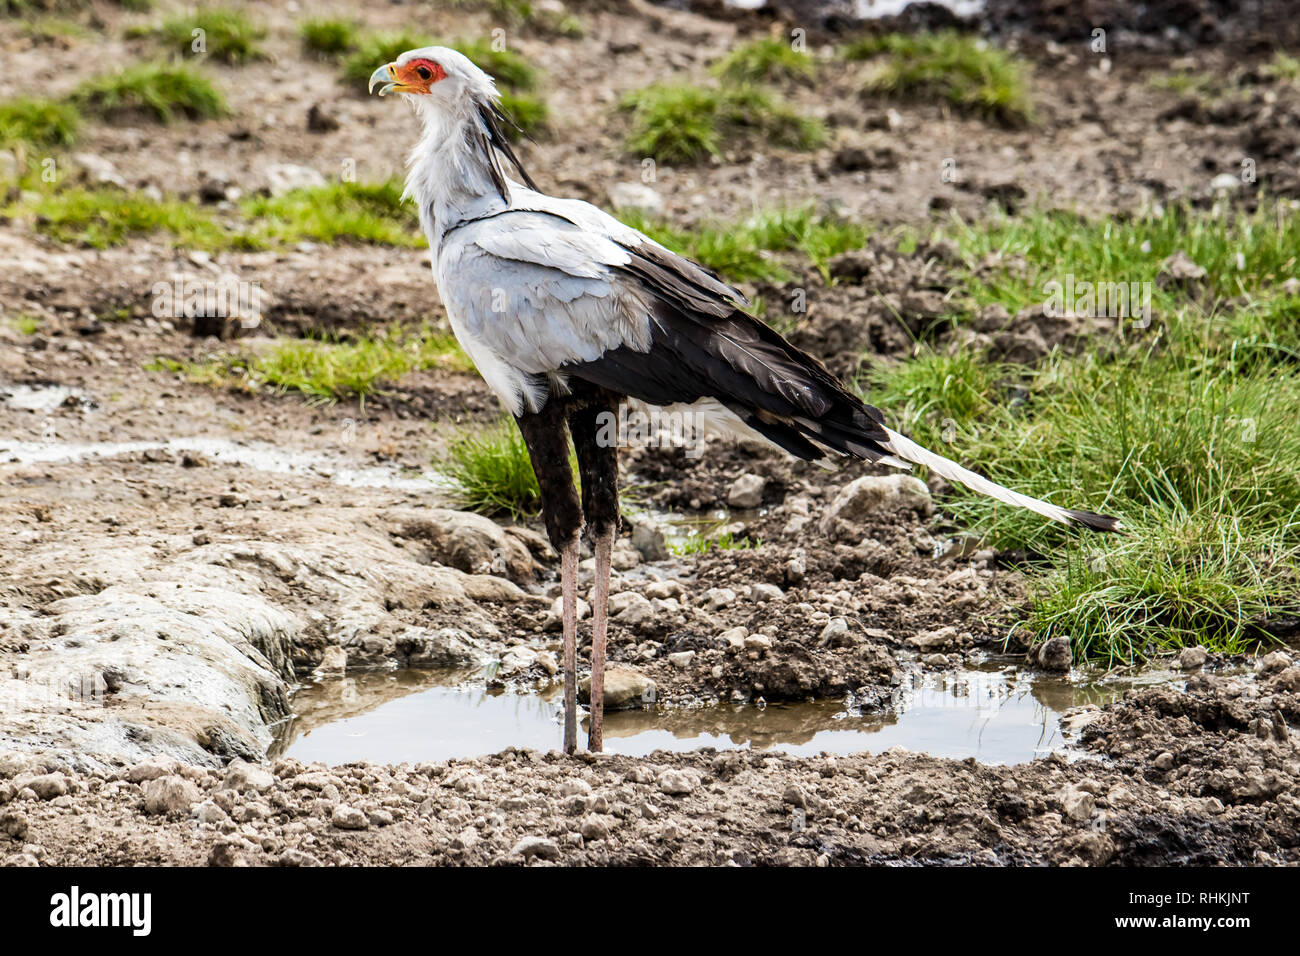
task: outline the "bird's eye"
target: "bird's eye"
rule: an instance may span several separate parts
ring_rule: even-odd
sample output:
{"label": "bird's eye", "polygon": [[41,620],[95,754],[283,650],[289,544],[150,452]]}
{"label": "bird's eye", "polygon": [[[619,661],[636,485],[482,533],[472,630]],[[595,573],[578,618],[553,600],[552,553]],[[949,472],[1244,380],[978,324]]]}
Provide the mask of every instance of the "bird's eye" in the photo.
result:
{"label": "bird's eye", "polygon": [[428,68],[424,66],[417,66],[416,72],[421,79],[427,81],[432,77],[432,71]]}

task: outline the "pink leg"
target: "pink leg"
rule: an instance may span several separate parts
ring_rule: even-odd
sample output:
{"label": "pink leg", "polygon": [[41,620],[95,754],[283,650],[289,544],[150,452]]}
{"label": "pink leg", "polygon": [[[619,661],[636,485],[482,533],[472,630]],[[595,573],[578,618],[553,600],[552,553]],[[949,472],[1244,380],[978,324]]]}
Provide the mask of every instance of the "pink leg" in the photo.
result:
{"label": "pink leg", "polygon": [[591,692],[591,703],[588,750],[601,753],[603,746],[603,685],[605,665],[611,561],[614,532],[609,530],[596,537],[594,548],[596,566],[592,600],[593,612]]}
{"label": "pink leg", "polygon": [[576,751],[577,733],[576,670],[576,645],[577,591],[579,543],[576,538],[562,550],[561,558],[564,696],[564,752],[571,755]]}

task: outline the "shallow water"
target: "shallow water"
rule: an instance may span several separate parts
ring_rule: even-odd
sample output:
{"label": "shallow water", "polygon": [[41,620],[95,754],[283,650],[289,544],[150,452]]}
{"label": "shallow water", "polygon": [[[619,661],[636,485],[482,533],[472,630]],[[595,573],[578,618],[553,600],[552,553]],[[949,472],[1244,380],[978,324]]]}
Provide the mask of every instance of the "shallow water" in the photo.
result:
{"label": "shallow water", "polygon": [[91,458],[107,459],[152,450],[199,453],[221,464],[236,464],[266,473],[317,476],[346,487],[373,487],[415,492],[436,490],[446,485],[446,478],[432,471],[414,475],[381,466],[352,467],[336,456],[315,452],[288,450],[270,443],[256,442],[241,443],[228,440],[193,436],[158,441],[110,442],[79,443],[55,441],[36,442],[0,439],[0,464],[54,464],[75,462]]}
{"label": "shallow water", "polygon": [[[773,750],[795,755],[877,753],[894,746],[954,759],[973,757],[987,763],[1020,763],[1057,750],[1072,755],[1059,723],[1062,712],[1085,703],[1106,703],[1137,683],[1167,679],[1169,675],[1147,674],[1134,678],[1056,677],[1022,674],[1002,662],[991,661],[974,669],[928,676],[899,691],[889,713],[863,713],[839,701],[703,706],[606,713],[606,751],[639,756],[658,749],[687,752],[699,748]],[[302,686],[293,698],[294,718],[282,726],[273,754],[333,764],[352,761],[409,762],[480,756],[511,746],[548,750],[562,746],[561,709],[558,687],[540,695],[486,691],[475,674],[400,669],[384,673],[367,673]]]}

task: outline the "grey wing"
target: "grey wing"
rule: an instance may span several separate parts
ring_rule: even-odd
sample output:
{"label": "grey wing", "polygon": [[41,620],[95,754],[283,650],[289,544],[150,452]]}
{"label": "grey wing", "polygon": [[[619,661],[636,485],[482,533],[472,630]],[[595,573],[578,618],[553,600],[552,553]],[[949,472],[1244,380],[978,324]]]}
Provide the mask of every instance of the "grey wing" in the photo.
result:
{"label": "grey wing", "polygon": [[617,269],[629,262],[628,253],[611,240],[545,214],[517,210],[465,226],[453,233],[439,255],[440,291],[458,332],[512,367],[531,376],[552,372],[564,365],[596,359],[604,352],[624,345],[644,349],[648,344],[648,301]]}

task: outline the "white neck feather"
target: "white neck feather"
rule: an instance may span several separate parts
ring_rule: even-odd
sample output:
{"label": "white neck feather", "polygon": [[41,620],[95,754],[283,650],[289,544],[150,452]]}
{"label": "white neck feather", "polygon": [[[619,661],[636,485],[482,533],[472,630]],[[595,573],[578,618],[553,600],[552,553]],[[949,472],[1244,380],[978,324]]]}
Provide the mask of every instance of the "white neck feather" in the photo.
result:
{"label": "white neck feather", "polygon": [[482,124],[473,98],[465,97],[454,103],[443,100],[435,102],[426,96],[409,96],[423,127],[422,136],[409,154],[404,198],[412,197],[418,205],[419,218],[436,261],[442,238],[450,227],[464,220],[491,213],[506,206],[493,182],[491,167],[492,158],[479,148],[478,137],[473,135]]}

